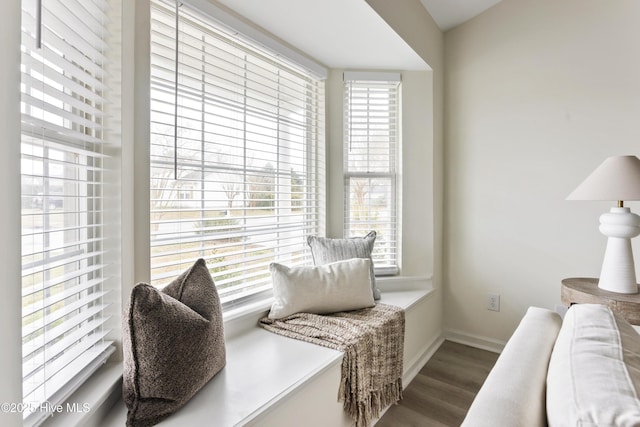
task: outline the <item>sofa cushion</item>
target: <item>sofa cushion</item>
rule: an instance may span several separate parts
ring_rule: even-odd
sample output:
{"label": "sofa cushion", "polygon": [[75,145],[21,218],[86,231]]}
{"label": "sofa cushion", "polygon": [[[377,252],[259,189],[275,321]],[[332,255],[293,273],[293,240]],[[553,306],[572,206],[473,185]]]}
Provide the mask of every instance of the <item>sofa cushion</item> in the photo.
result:
{"label": "sofa cushion", "polygon": [[545,399],[545,384],[549,358],[558,332],[561,326],[561,318],[557,313],[543,308],[530,307],[504,348],[495,364],[475,398],[463,422],[462,427],[539,427],[546,426]]}
{"label": "sofa cushion", "polygon": [[322,314],[359,309],[374,306],[374,301],[371,290],[370,273],[370,260],[355,258],[353,259],[331,263],[315,267],[295,267],[291,268],[277,263],[271,263],[270,268],[273,283],[274,299],[268,318],[277,319],[299,312]]}
{"label": "sofa cushion", "polygon": [[631,325],[604,305],[592,304],[578,304],[571,307],[567,313],[551,356],[547,379],[547,412],[549,426],[640,426],[640,401],[638,397],[640,382],[640,337]]}
{"label": "sofa cushion", "polygon": [[162,290],[143,283],[138,284],[132,289],[129,305],[123,320],[123,351],[124,355],[123,384],[123,397],[128,409],[127,426],[149,426],[154,425],[180,408],[225,365],[225,347],[220,302],[214,283],[203,259],[199,259],[195,264]]}
{"label": "sofa cushion", "polygon": [[504,348],[473,402],[461,426],[468,427],[494,427],[498,426],[521,427],[546,426],[545,399],[545,384],[548,362],[557,334],[561,326],[561,318],[557,313],[543,308],[530,307]]}
{"label": "sofa cushion", "polygon": [[375,231],[371,231],[362,238],[329,238],[314,236],[308,236],[307,241],[310,248],[315,265],[317,266],[325,264],[355,258],[365,258],[371,260],[371,273],[370,277],[372,293],[375,300],[380,299],[381,295],[379,290],[376,285],[374,271],[374,266],[372,258],[372,253],[377,235]]}

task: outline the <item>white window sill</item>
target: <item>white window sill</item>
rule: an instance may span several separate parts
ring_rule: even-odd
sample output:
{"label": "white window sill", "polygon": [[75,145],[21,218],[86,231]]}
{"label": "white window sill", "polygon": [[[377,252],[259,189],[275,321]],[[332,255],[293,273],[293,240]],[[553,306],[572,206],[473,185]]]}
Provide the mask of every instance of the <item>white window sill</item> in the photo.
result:
{"label": "white window sill", "polygon": [[87,425],[89,419],[103,418],[113,405],[115,400],[121,400],[122,380],[122,364],[110,362],[100,368],[79,388],[74,393],[69,400],[62,404],[62,408],[60,412],[47,418],[42,425],[49,427],[62,427]]}
{"label": "white window sill", "polygon": [[[218,374],[182,409],[160,424],[164,426],[208,425],[214,413],[217,426],[231,426],[247,424],[302,385],[341,361],[342,352],[291,339],[266,331],[257,325],[257,320],[267,314],[268,307],[261,307],[234,313],[228,319],[225,313],[225,327],[227,363],[224,369]],[[72,401],[90,404],[93,413],[94,405],[104,404],[105,408],[96,408],[95,414],[63,413],[48,420],[47,426],[78,425],[121,426],[125,424],[127,410],[121,398],[121,364],[104,367],[76,393],[83,401],[76,398]],[[381,302],[396,305],[408,309],[433,291],[430,278],[405,278],[395,277],[378,279],[378,284],[383,292]],[[114,391],[117,401],[107,413],[107,407],[112,405]],[[89,402],[90,394],[94,394],[95,403]]]}

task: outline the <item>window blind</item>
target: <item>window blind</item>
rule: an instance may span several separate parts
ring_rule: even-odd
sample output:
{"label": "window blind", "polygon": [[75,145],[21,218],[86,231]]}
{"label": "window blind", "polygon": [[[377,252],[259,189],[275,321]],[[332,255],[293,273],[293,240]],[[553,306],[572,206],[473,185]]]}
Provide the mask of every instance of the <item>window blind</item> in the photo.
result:
{"label": "window blind", "polygon": [[23,394],[25,425],[37,424],[48,414],[46,402],[55,405],[68,396],[114,349],[106,338],[109,331],[104,327],[106,320],[104,297],[108,291],[104,285],[104,235],[102,229],[103,187],[103,108],[105,104],[103,78],[107,46],[105,42],[108,0],[22,0],[21,112],[22,116],[21,159],[22,187],[22,315]]}
{"label": "window blind", "polygon": [[324,161],[324,81],[290,62],[240,37],[213,19],[186,4],[178,6],[172,1],[152,0],[151,31],[151,283],[160,286],[169,282],[198,258],[205,258],[216,284],[224,309],[241,304],[271,289],[268,265],[275,260],[291,266],[309,264],[311,260],[306,249],[306,235],[320,233],[323,219],[321,215]]}
{"label": "window blind", "polygon": [[399,267],[398,259],[399,245],[399,179],[400,157],[399,153],[400,137],[399,121],[400,117],[400,75],[396,73],[345,73],[344,108],[344,158],[345,208],[344,231],[345,237],[360,237],[372,230],[378,232],[373,254],[376,275],[397,274]]}

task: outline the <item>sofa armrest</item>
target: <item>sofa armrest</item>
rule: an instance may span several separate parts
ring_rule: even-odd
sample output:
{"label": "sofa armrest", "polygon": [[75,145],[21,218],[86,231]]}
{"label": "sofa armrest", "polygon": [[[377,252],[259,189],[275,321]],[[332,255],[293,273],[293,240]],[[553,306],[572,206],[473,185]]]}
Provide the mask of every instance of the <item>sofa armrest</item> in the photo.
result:
{"label": "sofa armrest", "polygon": [[463,427],[528,426],[546,426],[546,376],[551,353],[562,322],[561,317],[553,311],[535,307],[530,307],[506,345],[473,402],[462,425]]}

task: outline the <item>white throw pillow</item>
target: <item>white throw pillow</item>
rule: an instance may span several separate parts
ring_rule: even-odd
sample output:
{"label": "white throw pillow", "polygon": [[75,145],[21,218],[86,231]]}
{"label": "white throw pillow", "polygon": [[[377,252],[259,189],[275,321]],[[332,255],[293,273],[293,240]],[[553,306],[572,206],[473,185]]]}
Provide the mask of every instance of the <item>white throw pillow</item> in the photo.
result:
{"label": "white throw pillow", "polygon": [[314,267],[289,267],[276,263],[270,265],[274,294],[274,300],[268,318],[277,319],[301,312],[322,314],[359,309],[374,306],[375,302],[371,291],[370,260],[356,258],[337,262]]}

